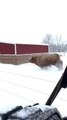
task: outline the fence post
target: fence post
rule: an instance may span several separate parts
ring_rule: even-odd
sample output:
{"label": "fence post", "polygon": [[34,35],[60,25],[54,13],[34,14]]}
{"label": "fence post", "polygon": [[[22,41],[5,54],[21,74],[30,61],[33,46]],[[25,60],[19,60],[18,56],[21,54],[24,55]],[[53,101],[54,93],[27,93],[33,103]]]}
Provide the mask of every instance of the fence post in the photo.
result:
{"label": "fence post", "polygon": [[14,45],[15,55],[17,55],[16,43]]}

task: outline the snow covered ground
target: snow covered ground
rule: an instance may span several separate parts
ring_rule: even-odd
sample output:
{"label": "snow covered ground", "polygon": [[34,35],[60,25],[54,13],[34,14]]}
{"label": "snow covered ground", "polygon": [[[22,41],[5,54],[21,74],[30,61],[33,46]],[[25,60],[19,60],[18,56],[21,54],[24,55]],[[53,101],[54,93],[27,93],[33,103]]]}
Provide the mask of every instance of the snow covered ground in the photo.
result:
{"label": "snow covered ground", "polygon": [[[15,66],[17,65],[5,64],[1,64],[0,62],[0,113],[4,112],[13,108],[18,105],[27,106],[27,105],[31,105],[35,103],[45,104],[47,100],[52,92],[54,88],[61,76],[66,66],[67,59],[67,55],[65,55],[60,58],[63,60],[63,69],[61,70],[54,66],[46,68],[40,69],[42,68],[40,68],[34,64],[28,63],[20,65]],[[67,101],[67,89],[62,89],[53,103],[52,106],[57,107],[59,111],[60,111],[63,116],[65,115],[66,117],[67,113],[66,107]]]}

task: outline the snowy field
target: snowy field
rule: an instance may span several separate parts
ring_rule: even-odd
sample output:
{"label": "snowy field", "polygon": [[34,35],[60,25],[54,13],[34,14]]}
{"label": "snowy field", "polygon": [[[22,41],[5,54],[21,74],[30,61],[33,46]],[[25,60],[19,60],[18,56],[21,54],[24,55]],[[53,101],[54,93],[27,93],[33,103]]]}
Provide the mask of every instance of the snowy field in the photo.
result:
{"label": "snowy field", "polygon": [[[47,100],[52,92],[54,88],[61,76],[66,66],[67,62],[67,55],[63,55],[61,58],[63,61],[63,69],[61,70],[54,66],[46,68],[40,69],[42,68],[40,68],[34,64],[28,63],[19,65],[15,66],[17,65],[5,64],[1,64],[0,62],[0,113],[10,110],[10,109],[16,107],[14,106],[22,105],[23,107],[29,105],[33,105],[35,103],[45,104]],[[61,89],[61,90],[52,105],[52,106],[57,107],[61,114],[66,116],[67,114],[66,106],[67,104],[67,89]]]}

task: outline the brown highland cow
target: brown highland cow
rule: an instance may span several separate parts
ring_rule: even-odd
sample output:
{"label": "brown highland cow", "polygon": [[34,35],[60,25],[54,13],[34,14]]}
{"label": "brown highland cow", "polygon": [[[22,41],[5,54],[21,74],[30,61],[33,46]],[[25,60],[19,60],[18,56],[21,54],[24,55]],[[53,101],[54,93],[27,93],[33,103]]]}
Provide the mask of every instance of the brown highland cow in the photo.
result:
{"label": "brown highland cow", "polygon": [[38,56],[33,56],[30,60],[31,63],[34,63],[38,66],[42,68],[43,67],[54,65],[55,65],[59,68],[63,67],[62,66],[62,60],[61,62],[59,54],[51,54],[47,53],[49,54],[45,54]]}

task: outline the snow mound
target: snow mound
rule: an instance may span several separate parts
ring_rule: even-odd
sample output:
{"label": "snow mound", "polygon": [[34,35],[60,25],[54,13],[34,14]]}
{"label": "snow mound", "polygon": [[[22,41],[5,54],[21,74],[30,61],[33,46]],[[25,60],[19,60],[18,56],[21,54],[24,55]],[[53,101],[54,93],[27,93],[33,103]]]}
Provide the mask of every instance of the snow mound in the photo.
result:
{"label": "snow mound", "polygon": [[59,120],[59,118],[63,119],[62,118],[59,112],[56,108],[44,105],[34,104],[36,105],[30,106],[32,105],[23,108],[22,106],[18,106],[12,110],[6,113],[1,115],[2,119],[5,120],[9,120],[7,119],[12,120],[14,119],[15,120],[17,119],[18,120],[44,120],[49,119],[50,120],[54,119],[55,120]]}

